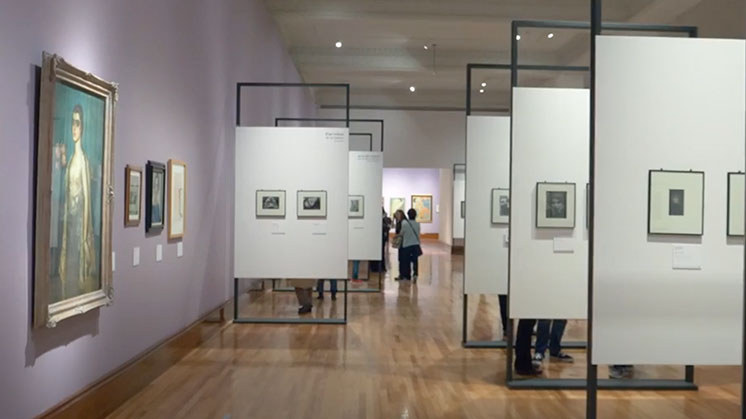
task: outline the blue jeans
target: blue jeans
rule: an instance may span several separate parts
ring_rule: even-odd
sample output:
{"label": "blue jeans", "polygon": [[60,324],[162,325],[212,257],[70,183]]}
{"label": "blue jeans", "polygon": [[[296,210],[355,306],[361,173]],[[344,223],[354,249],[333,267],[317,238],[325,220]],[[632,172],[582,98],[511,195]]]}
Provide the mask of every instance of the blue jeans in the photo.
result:
{"label": "blue jeans", "polygon": [[352,278],[354,279],[358,279],[359,273],[360,262],[359,260],[355,260],[353,261],[352,270]]}
{"label": "blue jeans", "polygon": [[[320,297],[323,295],[324,287],[324,279],[319,279],[317,282],[317,291]],[[337,292],[337,280],[329,280],[330,282],[330,286],[332,295],[335,295]]]}
{"label": "blue jeans", "polygon": [[412,264],[416,265],[415,266],[415,274],[417,274],[418,267],[417,264],[417,258],[415,255],[416,244],[415,246],[411,246],[405,247],[399,249],[399,269],[401,278],[407,280],[412,278]]}
{"label": "blue jeans", "polygon": [[535,347],[535,352],[544,355],[548,347],[551,355],[557,356],[561,351],[561,342],[567,322],[567,320],[548,320],[544,319],[538,321],[536,342]]}

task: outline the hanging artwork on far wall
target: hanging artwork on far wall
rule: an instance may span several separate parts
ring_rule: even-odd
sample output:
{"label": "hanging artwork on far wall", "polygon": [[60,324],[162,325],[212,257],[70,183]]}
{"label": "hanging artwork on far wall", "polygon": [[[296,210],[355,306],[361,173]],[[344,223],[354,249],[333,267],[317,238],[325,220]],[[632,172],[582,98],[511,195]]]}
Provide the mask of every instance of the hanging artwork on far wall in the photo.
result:
{"label": "hanging artwork on far wall", "polygon": [[727,228],[727,236],[744,236],[744,192],[746,176],[742,171],[738,173],[728,173],[728,177]]}
{"label": "hanging artwork on far wall", "polygon": [[327,193],[325,190],[307,191],[301,191],[303,190],[297,192],[297,216],[300,218],[325,218],[327,215]]}
{"label": "hanging artwork on far wall", "polygon": [[178,160],[170,159],[168,162],[168,207],[169,211],[168,216],[168,239],[176,239],[183,238],[185,234],[186,220],[186,163]]}
{"label": "hanging artwork on far wall", "polygon": [[405,211],[406,199],[404,198],[400,198],[396,197],[390,199],[390,211],[389,216],[393,218],[393,217],[397,210],[400,210]]}
{"label": "hanging artwork on far wall", "polygon": [[684,171],[650,170],[649,175],[648,206],[648,234],[684,235],[701,236],[703,232],[704,198],[704,172]]}
{"label": "hanging artwork on far wall", "polygon": [[165,164],[152,161],[148,161],[146,167],[146,199],[145,203],[146,213],[146,232],[156,234],[160,233],[164,226],[165,216],[165,193],[166,171]]}
{"label": "hanging artwork on far wall", "polygon": [[127,165],[125,169],[125,226],[135,226],[139,225],[141,218],[142,175],[142,169],[138,167]]}
{"label": "hanging artwork on far wall", "polygon": [[496,188],[491,190],[491,224],[509,224],[510,206],[510,193],[509,189],[500,188]]}
{"label": "hanging artwork on far wall", "polygon": [[256,217],[277,217],[284,218],[286,214],[286,192],[283,190],[256,190]]}
{"label": "hanging artwork on far wall", "polygon": [[114,112],[118,87],[68,63],[59,56],[44,53],[40,81],[36,186],[33,327],[55,327],[60,321],[112,303],[112,289],[112,206],[114,194],[113,176]]}
{"label": "hanging artwork on far wall", "polygon": [[364,218],[364,195],[350,195],[348,201],[348,218]]}
{"label": "hanging artwork on far wall", "polygon": [[536,228],[575,228],[575,193],[576,185],[573,183],[561,183],[539,182],[536,186]]}
{"label": "hanging artwork on far wall", "polygon": [[416,221],[420,223],[432,223],[433,211],[432,199],[432,195],[412,195],[411,200],[412,204],[412,208],[417,212]]}

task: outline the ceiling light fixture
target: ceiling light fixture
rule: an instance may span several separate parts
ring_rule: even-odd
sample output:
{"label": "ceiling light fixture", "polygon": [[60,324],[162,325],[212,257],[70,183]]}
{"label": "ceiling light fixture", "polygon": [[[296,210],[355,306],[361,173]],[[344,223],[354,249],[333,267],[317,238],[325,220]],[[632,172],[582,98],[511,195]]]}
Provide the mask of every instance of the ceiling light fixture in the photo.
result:
{"label": "ceiling light fixture", "polygon": [[342,47],[342,43],[341,41],[337,41],[335,44],[336,49],[337,48],[341,48]]}
{"label": "ceiling light fixture", "polygon": [[481,84],[481,88],[482,86],[483,88],[487,86],[487,83],[486,82],[482,82]]}
{"label": "ceiling light fixture", "polygon": [[410,92],[415,92],[416,90],[415,86],[410,86],[409,88]]}
{"label": "ceiling light fixture", "polygon": [[481,94],[483,94],[485,91],[485,89],[480,89],[479,92]]}
{"label": "ceiling light fixture", "polygon": [[429,49],[428,45],[424,45],[424,50],[428,50]]}
{"label": "ceiling light fixture", "polygon": [[516,35],[516,40],[519,40],[517,41],[521,40],[521,35]]}
{"label": "ceiling light fixture", "polygon": [[554,33],[549,33],[547,36],[548,39],[550,39],[554,38]]}

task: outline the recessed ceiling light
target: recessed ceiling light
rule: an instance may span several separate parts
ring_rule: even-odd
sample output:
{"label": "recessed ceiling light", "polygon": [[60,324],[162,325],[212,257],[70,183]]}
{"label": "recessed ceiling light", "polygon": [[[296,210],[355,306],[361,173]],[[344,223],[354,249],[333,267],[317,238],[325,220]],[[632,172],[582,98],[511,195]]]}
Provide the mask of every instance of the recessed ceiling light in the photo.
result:
{"label": "recessed ceiling light", "polygon": [[341,41],[337,41],[335,44],[336,49],[337,48],[341,48],[342,47],[342,43]]}
{"label": "recessed ceiling light", "polygon": [[428,50],[429,49],[428,45],[424,45],[424,50]]}
{"label": "recessed ceiling light", "polygon": [[554,33],[549,33],[547,36],[548,39],[552,39],[554,37]]}
{"label": "recessed ceiling light", "polygon": [[410,86],[409,88],[410,92],[415,92],[416,90],[415,86]]}
{"label": "recessed ceiling light", "polygon": [[516,35],[516,40],[521,40],[521,35]]}
{"label": "recessed ceiling light", "polygon": [[479,92],[481,94],[483,94],[485,91],[485,89],[480,89]]}
{"label": "recessed ceiling light", "polygon": [[483,88],[487,86],[487,83],[486,82],[482,82],[481,84],[481,88],[482,86]]}

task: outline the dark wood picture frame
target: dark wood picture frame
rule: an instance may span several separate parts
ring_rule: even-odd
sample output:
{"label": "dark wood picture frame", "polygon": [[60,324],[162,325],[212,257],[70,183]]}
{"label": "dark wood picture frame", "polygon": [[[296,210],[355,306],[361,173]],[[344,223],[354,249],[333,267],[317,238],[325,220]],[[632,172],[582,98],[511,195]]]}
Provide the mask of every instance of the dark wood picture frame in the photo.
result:
{"label": "dark wood picture frame", "polygon": [[[167,211],[166,202],[166,190],[167,186],[166,171],[166,167],[164,163],[152,161],[148,161],[146,167],[146,197],[145,201],[146,217],[145,229],[147,233],[159,234],[163,229],[165,225],[165,216]],[[162,173],[163,177],[163,181],[160,192],[161,214],[161,218],[160,223],[153,223],[153,200],[154,196],[153,183],[154,173]]]}
{"label": "dark wood picture frame", "polygon": [[[137,166],[127,165],[125,168],[125,186],[124,209],[124,227],[139,226],[142,218],[142,198],[143,194],[142,190],[143,182],[143,171],[141,167]],[[139,198],[139,202],[138,215],[136,220],[131,220],[130,206],[129,204],[132,192],[130,188],[132,173],[138,173],[140,178],[140,186],[138,190]]]}
{"label": "dark wood picture frame", "polygon": [[[704,235],[705,197],[705,171],[683,170],[677,170],[651,169],[648,173],[648,189],[647,212],[647,235],[666,236],[676,236],[699,237]],[[652,207],[651,203],[653,190],[652,191],[653,181],[653,177],[655,173],[666,173],[688,175],[697,175],[701,176],[702,199],[701,206],[701,211],[700,228],[698,233],[681,233],[652,231],[651,211]]]}

